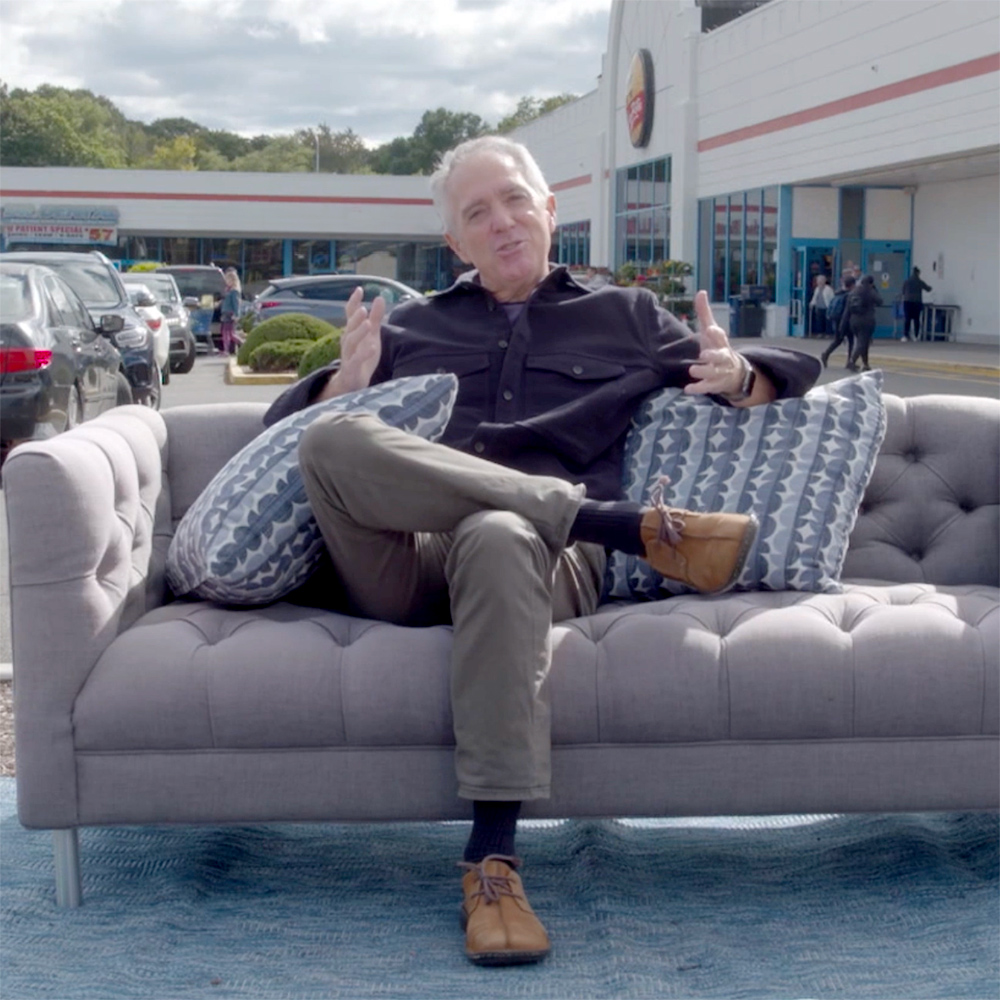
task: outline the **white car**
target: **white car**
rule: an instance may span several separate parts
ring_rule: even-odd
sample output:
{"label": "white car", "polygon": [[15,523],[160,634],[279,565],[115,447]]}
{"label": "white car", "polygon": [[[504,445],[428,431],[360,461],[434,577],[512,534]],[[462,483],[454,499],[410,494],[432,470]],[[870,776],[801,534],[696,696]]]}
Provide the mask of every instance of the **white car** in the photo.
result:
{"label": "white car", "polygon": [[142,317],[153,336],[155,346],[154,353],[157,364],[161,371],[163,384],[168,384],[170,376],[169,358],[170,354],[170,329],[160,308],[156,297],[145,284],[136,284],[129,282],[126,286],[131,304]]}

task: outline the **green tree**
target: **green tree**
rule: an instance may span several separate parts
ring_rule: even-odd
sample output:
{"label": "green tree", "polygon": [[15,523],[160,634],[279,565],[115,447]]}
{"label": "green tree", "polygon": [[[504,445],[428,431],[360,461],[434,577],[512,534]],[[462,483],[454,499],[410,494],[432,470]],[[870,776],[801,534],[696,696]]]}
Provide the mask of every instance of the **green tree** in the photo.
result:
{"label": "green tree", "polygon": [[204,127],[193,121],[182,117],[157,119],[147,126],[148,133],[157,143],[166,142],[185,136],[194,136],[206,131]]}
{"label": "green tree", "polygon": [[43,84],[33,92],[20,89],[8,92],[5,85],[0,91],[0,164],[15,166],[73,166],[124,167],[128,163],[124,145],[131,125],[111,102],[83,90],[72,91]]}
{"label": "green tree", "polygon": [[432,111],[426,111],[413,134],[415,160],[419,168],[416,172],[428,174],[434,170],[441,155],[463,141],[486,134],[491,130],[490,125],[477,115],[466,112],[451,112],[442,107]]}
{"label": "green tree", "polygon": [[502,134],[512,131],[565,104],[577,100],[577,95],[565,93],[550,98],[542,99],[525,96],[520,99],[514,112],[502,119],[498,123],[496,131]]}
{"label": "green tree", "polygon": [[278,136],[271,139],[265,144],[232,161],[232,169],[240,171],[255,172],[307,172],[313,170],[313,161],[310,152],[293,136]]}
{"label": "green tree", "polygon": [[186,135],[182,135],[162,143],[155,148],[151,157],[142,165],[146,168],[151,169],[182,170],[196,170],[197,146],[194,139]]}
{"label": "green tree", "polygon": [[332,132],[327,123],[321,123],[317,129],[305,129],[297,132],[296,137],[313,156],[314,166],[318,140],[319,164],[319,171],[341,174],[354,174],[370,171],[371,152],[360,137],[349,128],[339,132]]}

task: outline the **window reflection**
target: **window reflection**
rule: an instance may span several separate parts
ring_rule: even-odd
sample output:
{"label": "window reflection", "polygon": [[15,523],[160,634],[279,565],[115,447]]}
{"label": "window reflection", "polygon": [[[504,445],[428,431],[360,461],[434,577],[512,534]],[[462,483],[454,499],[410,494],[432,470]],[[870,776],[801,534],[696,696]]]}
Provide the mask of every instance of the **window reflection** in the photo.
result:
{"label": "window reflection", "polygon": [[642,269],[669,258],[670,200],[670,159],[665,158],[624,168],[618,171],[616,182],[615,251],[615,269],[630,261]]}

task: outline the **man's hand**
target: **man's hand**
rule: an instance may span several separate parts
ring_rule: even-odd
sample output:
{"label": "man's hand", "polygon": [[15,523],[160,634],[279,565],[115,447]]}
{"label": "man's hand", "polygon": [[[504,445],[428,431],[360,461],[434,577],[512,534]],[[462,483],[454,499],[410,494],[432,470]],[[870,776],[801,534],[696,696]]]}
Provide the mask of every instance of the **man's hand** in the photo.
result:
{"label": "man's hand", "polygon": [[376,297],[369,310],[362,305],[363,289],[359,286],[352,293],[346,305],[346,324],[341,337],[341,364],[339,370],[332,375],[316,401],[330,398],[367,387],[380,359],[381,353],[381,323],[386,311],[386,300],[380,296]]}
{"label": "man's hand", "polygon": [[691,365],[690,372],[695,380],[684,387],[686,394],[711,394],[726,395],[738,393],[742,385],[744,374],[743,362],[731,346],[726,332],[715,321],[705,290],[696,292],[695,307],[699,323],[701,349],[697,362]]}

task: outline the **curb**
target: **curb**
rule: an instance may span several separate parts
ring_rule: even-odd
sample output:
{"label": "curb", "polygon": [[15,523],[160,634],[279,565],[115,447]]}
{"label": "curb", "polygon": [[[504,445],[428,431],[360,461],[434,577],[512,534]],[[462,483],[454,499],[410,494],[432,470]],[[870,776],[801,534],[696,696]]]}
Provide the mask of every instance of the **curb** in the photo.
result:
{"label": "curb", "polygon": [[1000,367],[995,367],[955,362],[902,358],[897,356],[872,354],[870,358],[871,365],[886,368],[900,370],[913,369],[938,373],[963,374],[972,376],[1000,378]]}
{"label": "curb", "polygon": [[265,385],[290,384],[297,381],[297,373],[256,373],[247,368],[240,366],[234,356],[229,359],[224,374],[224,383],[235,385]]}

